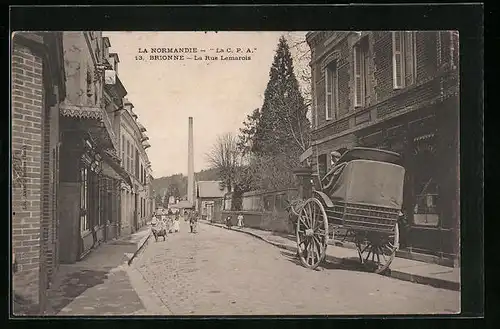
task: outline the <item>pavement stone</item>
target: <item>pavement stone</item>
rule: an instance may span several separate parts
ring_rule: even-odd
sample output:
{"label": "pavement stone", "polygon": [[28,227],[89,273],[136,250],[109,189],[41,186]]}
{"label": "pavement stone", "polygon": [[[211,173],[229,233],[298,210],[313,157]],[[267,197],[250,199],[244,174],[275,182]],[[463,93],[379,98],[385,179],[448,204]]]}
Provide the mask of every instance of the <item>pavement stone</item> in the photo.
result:
{"label": "pavement stone", "polygon": [[317,271],[312,271],[301,266],[292,252],[276,248],[265,242],[232,230],[222,229],[208,225],[199,225],[197,234],[189,233],[187,223],[181,222],[181,232],[169,235],[166,241],[150,242],[130,266],[138,271],[165,307],[154,315],[286,315],[313,314],[317,315],[404,314],[441,314],[458,313],[460,309],[460,293],[412,283],[374,274],[341,264],[329,264]]}
{"label": "pavement stone", "polygon": [[135,252],[137,244],[115,244],[109,243],[100,246],[81,261],[74,264],[64,264],[60,265],[52,284],[48,292],[49,308],[46,315],[70,316],[115,315],[132,315],[147,311],[133,286],[127,272],[128,268],[125,253]]}
{"label": "pavement stone", "polygon": [[[386,275],[402,280],[431,285],[441,288],[460,291],[460,268],[453,268],[445,266],[397,257],[391,263],[390,271]],[[233,227],[232,230],[250,234],[276,246],[291,251],[296,251],[296,244],[294,238],[288,235],[250,228],[243,228]],[[337,262],[358,262],[358,255],[356,249],[342,247],[332,244],[327,247],[327,260]],[[203,223],[222,228],[226,227],[221,224],[216,224],[205,222]]]}

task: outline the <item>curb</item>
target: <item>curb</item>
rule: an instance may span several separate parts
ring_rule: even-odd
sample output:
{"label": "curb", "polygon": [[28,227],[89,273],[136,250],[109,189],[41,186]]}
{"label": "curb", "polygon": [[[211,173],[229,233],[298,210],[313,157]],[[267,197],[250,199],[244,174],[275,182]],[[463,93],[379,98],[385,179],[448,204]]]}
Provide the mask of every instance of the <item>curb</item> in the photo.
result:
{"label": "curb", "polygon": [[[389,270],[387,274],[381,274],[384,276],[389,277],[400,280],[415,283],[429,285],[438,288],[456,291],[460,291],[460,283],[436,278],[432,278],[414,274],[404,272],[396,270]],[[298,250],[294,247],[287,245],[271,241],[262,237],[255,233],[241,230],[237,228],[233,228],[232,230],[250,235],[279,248],[294,252],[294,254]],[[326,260],[330,262],[337,263],[346,263],[351,261],[343,258],[329,255],[326,255]],[[222,228],[226,227],[220,224],[207,223],[206,224]]]}
{"label": "curb", "polygon": [[130,266],[133,260],[139,253],[142,250],[149,240],[151,236],[151,233],[150,233],[139,241],[137,245],[137,249],[134,253],[130,258],[127,263]]}

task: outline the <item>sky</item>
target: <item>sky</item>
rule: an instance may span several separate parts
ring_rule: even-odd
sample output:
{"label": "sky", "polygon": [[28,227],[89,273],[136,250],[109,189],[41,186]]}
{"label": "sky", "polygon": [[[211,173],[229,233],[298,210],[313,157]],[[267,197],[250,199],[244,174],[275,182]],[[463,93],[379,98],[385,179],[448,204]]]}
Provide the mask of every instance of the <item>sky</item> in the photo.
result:
{"label": "sky", "polygon": [[[119,57],[118,76],[128,92],[126,98],[134,104],[134,111],[138,116],[141,123],[146,127],[151,147],[147,150],[155,178],[180,173],[187,175],[188,117],[193,116],[194,136],[194,172],[210,168],[205,158],[215,142],[218,135],[230,132],[237,135],[247,115],[262,105],[270,69],[279,38],[283,34],[290,36],[290,33],[280,32],[107,32],[102,34],[109,37],[111,45],[110,52],[117,52]],[[150,60],[151,48],[197,48],[199,56],[219,56],[219,60],[193,60],[193,54],[183,54],[191,60]],[[241,48],[243,52],[250,51],[251,60],[222,61],[220,56],[235,55],[236,48]],[[305,32],[293,32],[291,36],[295,39],[305,38]],[[224,49],[233,48],[233,53],[216,53],[217,48]],[[142,53],[139,48],[146,49],[149,53]]]}

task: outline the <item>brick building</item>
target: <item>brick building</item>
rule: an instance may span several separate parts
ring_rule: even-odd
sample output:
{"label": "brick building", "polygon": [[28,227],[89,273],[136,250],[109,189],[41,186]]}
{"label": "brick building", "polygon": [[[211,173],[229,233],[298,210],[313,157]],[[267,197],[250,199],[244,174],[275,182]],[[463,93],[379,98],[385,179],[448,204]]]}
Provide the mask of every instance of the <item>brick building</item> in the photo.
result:
{"label": "brick building", "polygon": [[222,181],[197,181],[195,188],[195,209],[200,213],[202,218],[210,221],[214,219],[217,212],[218,214],[222,210],[224,201],[224,197],[227,192],[227,188],[224,187]]}
{"label": "brick building", "polygon": [[404,193],[404,210],[409,226],[401,232],[402,254],[415,258],[422,254],[432,255],[433,260],[449,264],[459,259],[459,127],[458,35],[453,32],[378,32],[309,32],[306,37],[311,50],[312,88],[313,93],[311,162],[319,175],[325,175],[330,164],[329,153],[334,150],[356,146],[376,147],[396,151],[403,156],[407,172]]}
{"label": "brick building", "polygon": [[[17,264],[13,274],[13,284],[14,296],[19,296],[29,300],[36,309],[32,310],[37,313],[45,309],[46,291],[52,275],[59,265],[58,222],[57,206],[59,191],[58,187],[59,173],[59,103],[65,96],[65,81],[62,40],[62,33],[38,33],[16,32],[12,40],[12,74],[11,78],[12,98],[12,188],[11,192],[12,228],[12,252]],[[20,312],[15,302],[14,313]]]}

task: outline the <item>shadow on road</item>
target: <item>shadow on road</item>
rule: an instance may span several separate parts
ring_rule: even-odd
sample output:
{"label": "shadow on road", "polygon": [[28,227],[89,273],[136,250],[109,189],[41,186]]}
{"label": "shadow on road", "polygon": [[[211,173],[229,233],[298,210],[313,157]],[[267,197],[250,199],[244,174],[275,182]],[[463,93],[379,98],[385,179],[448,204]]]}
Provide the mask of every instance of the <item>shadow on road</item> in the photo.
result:
{"label": "shadow on road", "polygon": [[[362,272],[371,272],[367,267],[362,265],[356,257],[344,259],[344,261],[340,263],[326,261],[326,260],[322,262],[318,268],[318,270],[322,269],[331,270],[342,270]],[[296,254],[290,251],[285,250],[281,250],[280,253],[289,261],[299,266],[303,266],[300,261]]]}
{"label": "shadow on road", "polygon": [[57,314],[66,306],[79,296],[83,294],[86,290],[103,283],[108,277],[108,271],[94,270],[86,269],[69,273],[65,276],[57,286],[52,288],[49,296],[51,303],[50,302],[51,313]]}

